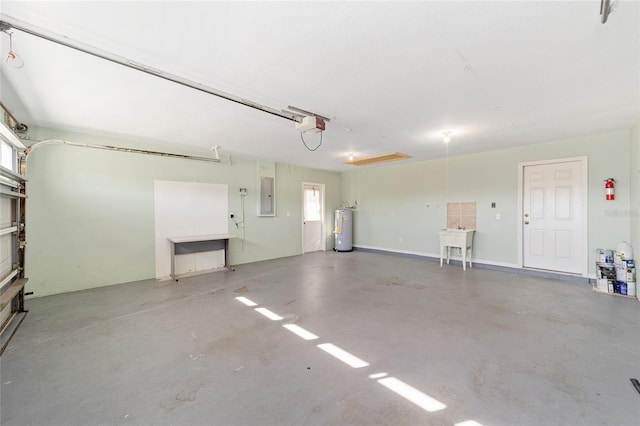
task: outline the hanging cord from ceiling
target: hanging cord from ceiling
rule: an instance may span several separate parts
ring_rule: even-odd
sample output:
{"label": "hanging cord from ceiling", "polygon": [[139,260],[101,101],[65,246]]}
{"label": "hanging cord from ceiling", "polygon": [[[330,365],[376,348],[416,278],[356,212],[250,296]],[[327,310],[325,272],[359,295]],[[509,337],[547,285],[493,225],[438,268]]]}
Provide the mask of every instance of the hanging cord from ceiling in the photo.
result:
{"label": "hanging cord from ceiling", "polygon": [[[245,190],[245,192],[240,191],[241,207],[241,216],[240,221],[236,221],[236,220],[233,214],[230,216],[236,227],[236,229],[241,229],[242,231],[242,236],[241,249],[244,254],[245,250],[246,229],[245,220],[245,198],[247,194]],[[240,224],[242,227],[240,228]]]}
{"label": "hanging cord from ceiling", "polygon": [[5,63],[10,66],[14,68],[21,68],[24,66],[24,62],[22,58],[13,51],[12,36],[14,32],[9,32],[4,29],[4,27],[0,27],[2,32],[3,32],[9,36],[9,51],[6,58]]}
{"label": "hanging cord from ceiling", "polygon": [[317,150],[322,145],[323,139],[323,135],[322,137],[323,132],[320,132],[320,141],[318,145],[314,148],[310,148],[305,141],[303,135],[302,131],[300,134],[300,135],[302,142],[306,149],[312,152]]}
{"label": "hanging cord from ceiling", "polygon": [[217,97],[296,122],[301,122],[301,117],[290,112],[285,112],[239,97],[191,80],[131,60],[70,38],[24,22],[4,14],[0,14],[0,31],[6,32],[11,28],[58,44],[117,64],[143,72],[156,77],[182,85]]}
{"label": "hanging cord from ceiling", "polygon": [[[27,23],[4,14],[0,13],[0,31],[12,35],[7,30],[14,29],[40,38],[126,67],[134,69],[159,78],[178,84],[267,113],[298,123],[302,123],[307,115],[320,118],[327,123],[329,118],[292,106],[287,107],[293,111],[275,109],[225,92],[186,78],[133,61],[129,59],[67,37]],[[308,147],[301,134],[304,146],[310,151],[316,151],[322,144],[322,135],[319,145],[312,149]],[[21,59],[10,49],[8,60]]]}
{"label": "hanging cord from ceiling", "polygon": [[448,200],[449,194],[449,144],[445,142],[445,204]]}

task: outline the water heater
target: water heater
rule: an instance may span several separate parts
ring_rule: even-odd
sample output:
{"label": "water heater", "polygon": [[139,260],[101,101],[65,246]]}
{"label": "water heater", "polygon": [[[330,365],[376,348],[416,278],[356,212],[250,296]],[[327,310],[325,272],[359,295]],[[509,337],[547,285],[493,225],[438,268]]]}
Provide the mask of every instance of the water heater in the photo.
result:
{"label": "water heater", "polygon": [[349,209],[337,209],[335,212],[335,225],[334,229],[335,239],[335,251],[339,252],[352,251],[353,249],[352,243],[353,227],[353,210]]}

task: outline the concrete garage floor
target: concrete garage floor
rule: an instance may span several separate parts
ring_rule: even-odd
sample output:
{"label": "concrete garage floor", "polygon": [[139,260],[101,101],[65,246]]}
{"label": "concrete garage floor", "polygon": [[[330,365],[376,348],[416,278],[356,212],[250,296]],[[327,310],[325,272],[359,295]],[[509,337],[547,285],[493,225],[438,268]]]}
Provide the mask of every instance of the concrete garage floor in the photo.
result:
{"label": "concrete garage floor", "polygon": [[[374,425],[636,425],[640,423],[640,396],[628,379],[640,376],[640,302],[594,293],[588,285],[477,268],[462,270],[459,264],[440,267],[436,262],[358,251],[351,253],[325,252],[238,266],[236,272],[221,272],[174,281],[151,280],[29,300],[27,317],[1,358],[1,425],[171,424],[176,425]],[[331,344],[355,357],[350,365],[317,346]],[[283,326],[294,324],[319,337],[308,341]],[[264,308],[284,318],[272,321],[254,308]]]}

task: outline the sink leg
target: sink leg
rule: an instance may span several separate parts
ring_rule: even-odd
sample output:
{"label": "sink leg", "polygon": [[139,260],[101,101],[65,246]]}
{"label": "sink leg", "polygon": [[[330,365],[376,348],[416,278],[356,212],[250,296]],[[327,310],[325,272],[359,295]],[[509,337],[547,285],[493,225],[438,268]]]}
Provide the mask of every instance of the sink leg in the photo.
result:
{"label": "sink leg", "polygon": [[463,267],[463,271],[466,271],[466,256],[467,252],[466,247],[465,249],[461,249],[462,253]]}

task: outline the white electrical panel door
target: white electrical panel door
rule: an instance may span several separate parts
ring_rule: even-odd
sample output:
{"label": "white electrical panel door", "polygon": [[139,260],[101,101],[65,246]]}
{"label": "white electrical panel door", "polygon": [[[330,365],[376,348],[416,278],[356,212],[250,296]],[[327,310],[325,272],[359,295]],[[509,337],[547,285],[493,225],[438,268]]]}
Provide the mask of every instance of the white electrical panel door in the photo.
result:
{"label": "white electrical panel door", "polygon": [[274,207],[274,177],[260,177],[260,214],[269,216],[270,215],[274,215],[275,212]]}

